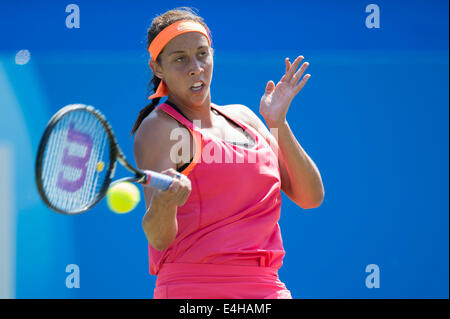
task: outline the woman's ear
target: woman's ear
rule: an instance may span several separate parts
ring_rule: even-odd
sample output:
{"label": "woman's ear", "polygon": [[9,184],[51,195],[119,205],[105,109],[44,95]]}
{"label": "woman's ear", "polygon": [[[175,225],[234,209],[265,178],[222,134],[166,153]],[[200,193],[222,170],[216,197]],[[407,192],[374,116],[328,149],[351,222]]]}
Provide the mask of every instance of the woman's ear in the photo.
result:
{"label": "woman's ear", "polygon": [[154,75],[163,80],[163,74],[161,68],[157,62],[151,61],[149,63],[150,67],[152,70]]}

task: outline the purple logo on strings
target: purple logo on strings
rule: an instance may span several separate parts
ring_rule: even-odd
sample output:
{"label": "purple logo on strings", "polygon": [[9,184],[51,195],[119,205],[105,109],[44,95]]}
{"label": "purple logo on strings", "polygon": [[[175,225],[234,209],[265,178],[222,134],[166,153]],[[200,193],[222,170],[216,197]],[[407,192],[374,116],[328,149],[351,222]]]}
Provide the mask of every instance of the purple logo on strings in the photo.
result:
{"label": "purple logo on strings", "polygon": [[74,192],[80,189],[83,185],[86,177],[87,163],[90,157],[92,146],[92,140],[91,136],[75,129],[73,123],[70,123],[67,135],[67,141],[81,145],[86,146],[86,152],[84,157],[73,155],[69,155],[68,145],[64,149],[62,159],[62,165],[72,167],[81,170],[80,178],[74,180],[65,179],[63,171],[60,171],[58,177],[56,184],[58,188],[62,189],[69,192]]}

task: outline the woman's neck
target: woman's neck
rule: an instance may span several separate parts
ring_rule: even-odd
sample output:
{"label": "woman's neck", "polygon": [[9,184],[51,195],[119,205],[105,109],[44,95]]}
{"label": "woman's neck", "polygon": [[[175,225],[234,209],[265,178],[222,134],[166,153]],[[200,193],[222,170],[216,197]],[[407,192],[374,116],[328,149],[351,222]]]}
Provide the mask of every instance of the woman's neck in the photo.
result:
{"label": "woman's neck", "polygon": [[211,111],[210,103],[211,105],[211,100],[209,96],[208,97],[203,104],[199,105],[188,105],[171,96],[168,96],[168,101],[176,105],[176,106],[190,122],[196,121],[200,121],[200,125],[196,125],[205,128],[209,128],[213,126],[213,115]]}

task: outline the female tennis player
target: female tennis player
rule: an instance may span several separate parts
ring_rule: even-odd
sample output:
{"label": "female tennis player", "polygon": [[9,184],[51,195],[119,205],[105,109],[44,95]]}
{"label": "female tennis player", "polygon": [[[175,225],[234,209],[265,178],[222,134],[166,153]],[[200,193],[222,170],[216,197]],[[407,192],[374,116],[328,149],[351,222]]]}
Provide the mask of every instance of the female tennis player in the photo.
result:
{"label": "female tennis player", "polygon": [[[152,81],[155,93],[148,98],[153,101],[141,111],[132,130],[136,134],[134,142],[134,157],[139,168],[161,172],[175,178],[168,190],[162,191],[148,188],[144,189],[147,210],[143,219],[143,228],[149,243],[150,274],[157,276],[154,298],[183,299],[187,298],[290,299],[292,294],[279,279],[278,272],[285,254],[278,222],[280,214],[282,191],[299,206],[305,209],[318,207],[323,200],[324,190],[318,169],[297,141],[287,123],[286,114],[292,100],[304,86],[310,75],[302,76],[308,65],[300,55],[293,63],[286,59],[286,72],[277,85],[272,81],[268,82],[260,103],[260,112],[272,133],[251,109],[243,105],[220,106],[211,102],[210,88],[213,71],[213,51],[210,32],[203,19],[190,9],[184,7],[169,11],[155,18],[148,31],[148,49],[151,57],[150,66],[154,75]],[[160,99],[166,96],[167,102],[159,104]],[[238,76],[240,70],[233,70]]]}

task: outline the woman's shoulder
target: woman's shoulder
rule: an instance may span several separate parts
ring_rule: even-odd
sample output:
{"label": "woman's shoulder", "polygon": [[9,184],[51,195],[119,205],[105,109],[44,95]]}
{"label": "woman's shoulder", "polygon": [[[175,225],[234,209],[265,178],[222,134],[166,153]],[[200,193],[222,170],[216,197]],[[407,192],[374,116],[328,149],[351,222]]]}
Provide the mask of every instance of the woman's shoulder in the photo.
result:
{"label": "woman's shoulder", "polygon": [[144,131],[150,130],[152,131],[156,131],[156,129],[160,129],[165,130],[174,128],[178,126],[177,121],[171,116],[167,113],[161,109],[157,107],[143,120],[141,125]]}
{"label": "woman's shoulder", "polygon": [[147,146],[149,142],[150,143],[165,144],[167,145],[170,141],[170,132],[178,127],[178,122],[169,115],[163,111],[158,108],[156,108],[143,120],[136,132],[135,139],[135,145],[144,142]]}

